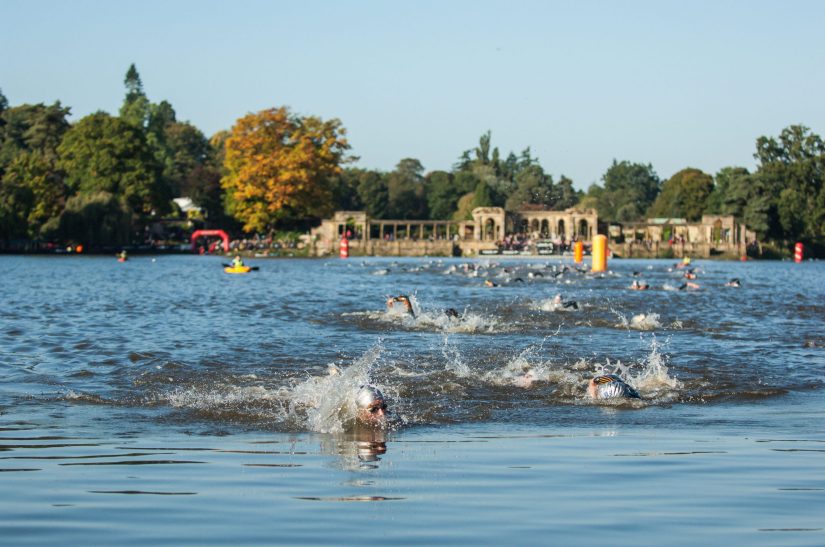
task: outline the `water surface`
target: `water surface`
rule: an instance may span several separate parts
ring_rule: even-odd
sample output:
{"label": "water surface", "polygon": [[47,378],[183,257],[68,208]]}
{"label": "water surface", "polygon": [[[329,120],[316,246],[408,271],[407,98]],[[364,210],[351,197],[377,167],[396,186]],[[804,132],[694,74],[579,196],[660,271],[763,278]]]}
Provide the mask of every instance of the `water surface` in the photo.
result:
{"label": "water surface", "polygon": [[[223,274],[218,257],[172,256],[136,257],[124,264],[107,257],[4,257],[0,330],[0,543],[146,544],[151,543],[358,543],[383,539],[407,544],[460,543],[694,544],[698,542],[815,545],[825,544],[825,440],[822,404],[825,379],[825,269],[820,262],[697,262],[698,290],[675,290],[685,281],[673,261],[612,261],[606,275],[585,274],[568,261],[536,259],[502,261],[443,259],[258,260],[259,271],[239,276]],[[388,396],[394,421],[387,431],[352,427],[351,395],[362,383],[374,383]],[[585,397],[586,380],[600,372],[619,373],[642,393],[642,401],[596,404]],[[387,296],[410,295],[416,316],[384,306]],[[646,280],[652,290],[629,291],[633,279]],[[725,287],[730,278],[741,278],[742,288]]]}

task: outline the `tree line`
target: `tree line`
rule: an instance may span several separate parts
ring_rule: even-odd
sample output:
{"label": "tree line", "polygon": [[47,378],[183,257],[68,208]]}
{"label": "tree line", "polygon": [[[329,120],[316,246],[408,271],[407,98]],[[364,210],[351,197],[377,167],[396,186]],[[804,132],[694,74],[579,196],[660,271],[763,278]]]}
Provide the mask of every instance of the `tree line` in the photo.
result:
{"label": "tree line", "polygon": [[632,223],[650,217],[681,217],[695,222],[704,214],[733,214],[766,241],[803,241],[820,248],[825,240],[825,143],[803,125],[790,125],[777,137],[759,137],[756,141],[756,170],[731,165],[712,175],[687,167],[663,181],[649,164],[614,160],[602,177],[585,192],[577,191],[571,178],[551,175],[529,149],[504,155],[493,145],[490,131],[480,136],[478,145],[461,153],[450,170],[427,171],[418,159],[402,158],[393,171],[357,168],[341,121],[294,114],[287,106],[244,115],[229,129],[208,137],[191,123],[178,120],[174,107],[165,100],[153,104],[146,95],[136,66],[131,65],[124,78],[125,96],[117,116],[99,111],[70,124],[70,109],[60,103],[10,106],[0,90],[0,245],[8,249],[11,242],[78,242],[90,248],[143,242],[156,220],[178,215],[172,198],[187,196],[201,209],[201,217],[192,220],[202,226],[228,229],[236,234],[308,227],[335,210],[365,210],[376,219],[469,219],[473,207],[498,205],[508,210],[594,208],[604,222]]}

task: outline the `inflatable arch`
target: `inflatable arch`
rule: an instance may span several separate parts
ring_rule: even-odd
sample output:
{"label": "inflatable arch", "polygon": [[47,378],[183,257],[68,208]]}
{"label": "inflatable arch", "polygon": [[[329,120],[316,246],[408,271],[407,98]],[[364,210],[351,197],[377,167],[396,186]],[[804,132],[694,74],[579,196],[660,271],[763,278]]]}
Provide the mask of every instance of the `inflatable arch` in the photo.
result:
{"label": "inflatable arch", "polygon": [[192,234],[191,239],[192,251],[197,252],[196,242],[199,237],[217,236],[221,238],[223,242],[223,248],[224,252],[229,252],[229,236],[224,230],[197,230]]}

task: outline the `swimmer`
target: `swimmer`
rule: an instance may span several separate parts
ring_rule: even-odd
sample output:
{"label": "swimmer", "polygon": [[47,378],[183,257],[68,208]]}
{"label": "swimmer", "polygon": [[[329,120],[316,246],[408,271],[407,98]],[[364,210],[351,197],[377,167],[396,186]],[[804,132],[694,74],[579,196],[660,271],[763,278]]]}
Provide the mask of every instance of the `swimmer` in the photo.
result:
{"label": "swimmer", "polygon": [[697,275],[695,274],[693,269],[691,268],[685,272],[683,277],[690,280],[693,280],[697,278]]}
{"label": "swimmer", "polygon": [[444,312],[447,317],[451,319],[456,318],[454,319],[459,319],[459,313],[453,308],[448,308],[444,310]]}
{"label": "swimmer", "polygon": [[484,285],[487,287],[498,287],[499,285],[488,279],[484,281]]}
{"label": "swimmer", "polygon": [[363,385],[359,390],[356,396],[356,405],[358,409],[357,419],[361,424],[376,425],[381,425],[386,422],[387,406],[383,394],[375,387],[368,385]]}
{"label": "swimmer", "polygon": [[403,304],[408,314],[414,318],[415,316],[412,305],[409,299],[406,295],[399,295],[394,297],[389,297],[386,303],[388,311],[392,311],[394,306],[394,302],[399,302]]}
{"label": "swimmer", "polygon": [[519,277],[517,277],[513,279],[512,282],[519,282],[524,283],[524,282],[523,278]]}
{"label": "swimmer", "polygon": [[681,290],[692,289],[699,289],[700,287],[698,284],[688,281],[679,286],[677,290],[683,291]]}
{"label": "swimmer", "polygon": [[531,272],[529,273],[528,274],[528,278],[542,278],[544,277],[542,273],[540,272]]}
{"label": "swimmer", "polygon": [[734,278],[729,281],[729,282],[725,283],[725,286],[728,287],[740,288],[741,287],[741,283],[739,279],[740,278]]}
{"label": "swimmer", "polygon": [[618,376],[614,374],[595,376],[588,382],[587,393],[593,399],[598,399],[602,400],[606,399],[625,398],[641,398],[638,392],[627,384]]}
{"label": "swimmer", "polygon": [[649,284],[648,284],[644,282],[639,282],[638,280],[634,280],[629,288],[632,290],[645,290],[649,289]]}
{"label": "swimmer", "polygon": [[554,306],[559,307],[559,306],[565,309],[571,309],[578,310],[579,308],[578,304],[575,300],[564,301],[559,293],[554,297],[553,302]]}

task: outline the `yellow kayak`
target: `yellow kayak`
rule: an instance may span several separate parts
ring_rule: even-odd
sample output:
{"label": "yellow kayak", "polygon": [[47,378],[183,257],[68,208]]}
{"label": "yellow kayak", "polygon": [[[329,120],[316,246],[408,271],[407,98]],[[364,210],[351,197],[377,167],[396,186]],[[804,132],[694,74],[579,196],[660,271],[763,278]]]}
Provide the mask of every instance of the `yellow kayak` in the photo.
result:
{"label": "yellow kayak", "polygon": [[252,268],[248,266],[241,266],[239,267],[225,267],[224,270],[226,273],[235,274],[243,274],[248,273]]}

